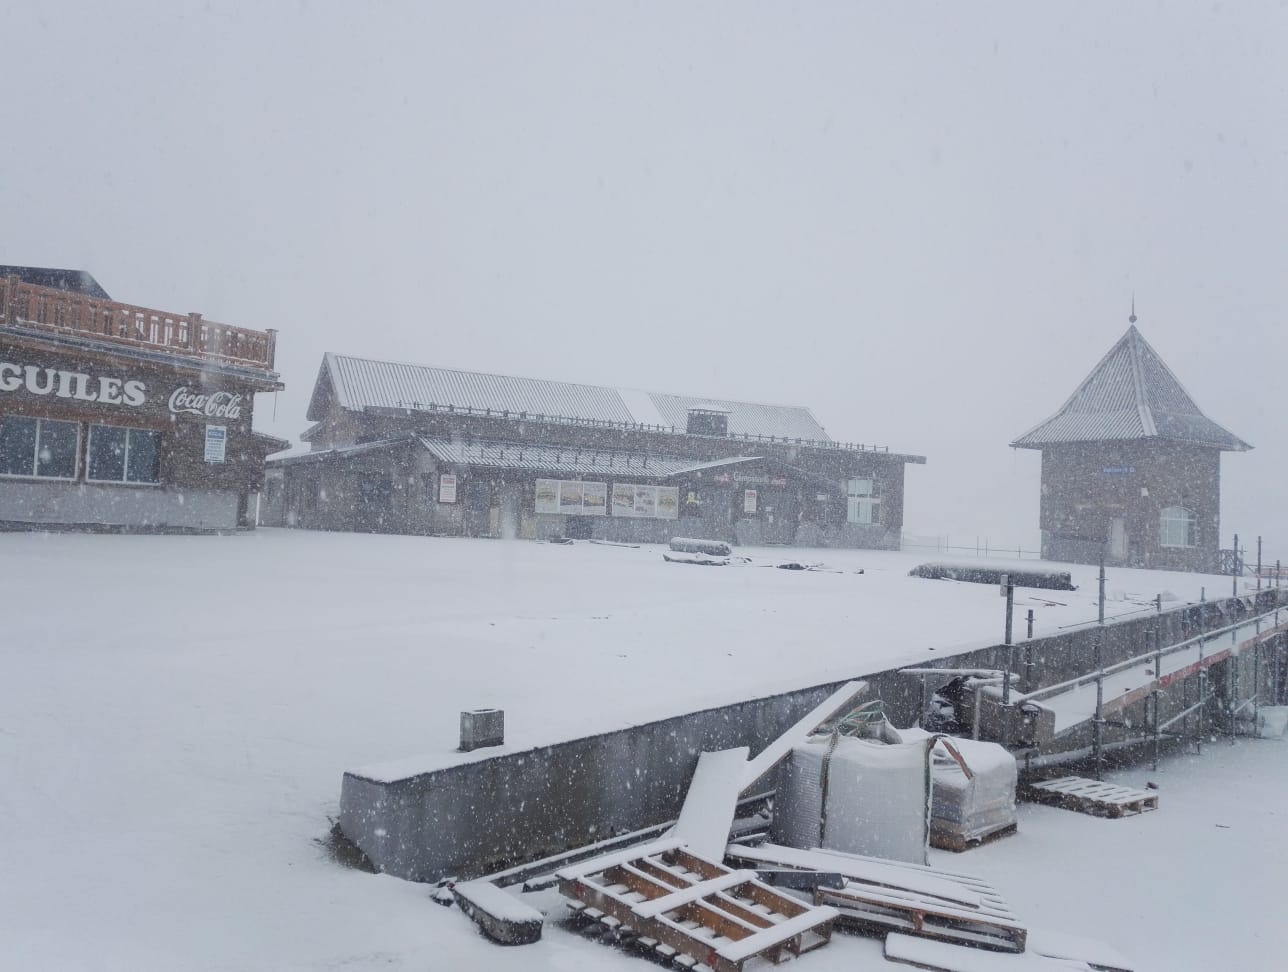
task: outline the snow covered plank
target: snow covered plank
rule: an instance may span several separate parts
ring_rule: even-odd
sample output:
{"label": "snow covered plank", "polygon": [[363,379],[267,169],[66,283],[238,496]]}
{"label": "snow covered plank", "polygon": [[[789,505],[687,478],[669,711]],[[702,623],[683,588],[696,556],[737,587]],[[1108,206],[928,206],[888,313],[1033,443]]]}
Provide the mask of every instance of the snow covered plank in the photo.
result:
{"label": "snow covered plank", "polygon": [[974,911],[955,907],[906,893],[850,882],[843,889],[819,888],[815,894],[815,903],[835,906],[847,924],[879,934],[895,931],[993,950],[1017,952],[1025,948],[1027,929],[1009,913],[1000,913],[994,909]]}
{"label": "snow covered plank", "polygon": [[452,889],[453,895],[461,909],[483,932],[487,937],[501,944],[518,945],[534,943],[541,938],[543,922],[542,914],[489,881],[481,880],[457,884]]}
{"label": "snow covered plank", "polygon": [[701,753],[677,822],[668,835],[684,841],[691,850],[700,855],[716,860],[722,857],[735,817],[739,795],[744,783],[749,752],[748,746],[721,751]]}
{"label": "snow covered plank", "polygon": [[1060,972],[1091,972],[1092,967],[1085,963],[1045,957],[1032,952],[1004,955],[946,943],[914,938],[896,933],[886,937],[884,949],[885,959],[934,972]]}
{"label": "snow covered plank", "polygon": [[747,764],[744,781],[744,792],[772,770],[788,756],[795,745],[828,720],[849,711],[855,699],[867,690],[868,682],[860,680],[855,680],[847,683],[823,701],[767,747]]}
{"label": "snow covered plank", "polygon": [[1032,800],[1086,813],[1116,818],[1158,809],[1159,798],[1157,793],[1079,777],[1066,777],[1058,779],[1026,784],[1025,795]]}
{"label": "snow covered plank", "polygon": [[1099,940],[1041,929],[1031,928],[1027,946],[1028,951],[1051,958],[1083,962],[1100,972],[1135,972],[1136,965],[1116,949]]}
{"label": "snow covered plank", "polygon": [[727,857],[745,866],[767,864],[825,873],[838,873],[850,880],[919,894],[959,906],[977,909],[984,906],[986,898],[977,888],[964,884],[950,875],[938,875],[927,867],[918,871],[876,858],[817,850],[808,851],[771,844],[756,846],[730,845],[727,849]]}

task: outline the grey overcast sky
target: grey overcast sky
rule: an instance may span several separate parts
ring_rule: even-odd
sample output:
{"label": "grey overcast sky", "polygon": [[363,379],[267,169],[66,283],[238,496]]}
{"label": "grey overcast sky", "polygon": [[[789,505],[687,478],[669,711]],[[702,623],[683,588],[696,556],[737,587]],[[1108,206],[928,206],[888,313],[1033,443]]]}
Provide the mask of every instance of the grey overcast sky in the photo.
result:
{"label": "grey overcast sky", "polygon": [[1268,552],[1288,558],[1283,370],[1288,359],[1288,6],[1281,2],[731,3],[72,3],[7,1],[0,10],[5,149],[0,156],[0,263],[87,268],[115,298],[280,333],[277,362],[288,389],[257,404],[257,426],[292,440],[307,426],[303,413],[324,350],[479,370],[810,406],[833,436],[928,456],[927,466],[909,468],[905,530],[1036,546],[1039,456],[1007,444],[1056,409],[1125,329],[1134,291],[1141,329],[1208,414],[1257,448],[1224,457],[1223,536],[1265,534]]}

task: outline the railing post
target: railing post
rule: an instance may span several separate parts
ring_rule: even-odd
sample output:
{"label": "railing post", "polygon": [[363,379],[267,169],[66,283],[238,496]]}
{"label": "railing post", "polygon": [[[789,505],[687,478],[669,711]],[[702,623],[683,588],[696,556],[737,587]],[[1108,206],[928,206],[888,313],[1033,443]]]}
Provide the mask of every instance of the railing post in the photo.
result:
{"label": "railing post", "polygon": [[1149,632],[1153,639],[1155,651],[1153,703],[1153,752],[1152,769],[1158,771],[1159,757],[1161,716],[1160,704],[1162,700],[1160,691],[1162,650],[1161,645],[1161,628]]}

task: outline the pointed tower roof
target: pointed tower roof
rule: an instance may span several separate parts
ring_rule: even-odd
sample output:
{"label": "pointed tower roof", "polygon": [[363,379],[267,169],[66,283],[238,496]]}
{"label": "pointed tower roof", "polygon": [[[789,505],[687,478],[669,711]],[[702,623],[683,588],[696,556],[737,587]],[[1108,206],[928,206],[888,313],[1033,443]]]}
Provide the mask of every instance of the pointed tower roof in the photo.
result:
{"label": "pointed tower roof", "polygon": [[1205,416],[1182,385],[1133,324],[1056,413],[1015,440],[1011,446],[1039,449],[1049,445],[1074,442],[1160,438],[1229,451],[1247,451],[1251,446]]}

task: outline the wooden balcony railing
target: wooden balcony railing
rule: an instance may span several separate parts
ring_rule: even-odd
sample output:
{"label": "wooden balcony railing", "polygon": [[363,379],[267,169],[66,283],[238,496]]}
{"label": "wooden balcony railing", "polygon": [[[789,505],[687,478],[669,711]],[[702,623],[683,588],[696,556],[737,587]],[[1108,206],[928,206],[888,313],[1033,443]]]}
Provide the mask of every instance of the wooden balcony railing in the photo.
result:
{"label": "wooden balcony railing", "polygon": [[197,313],[181,315],[26,283],[16,276],[0,277],[0,327],[28,327],[192,357],[196,357],[272,371],[274,366],[276,330],[258,331],[205,320]]}

